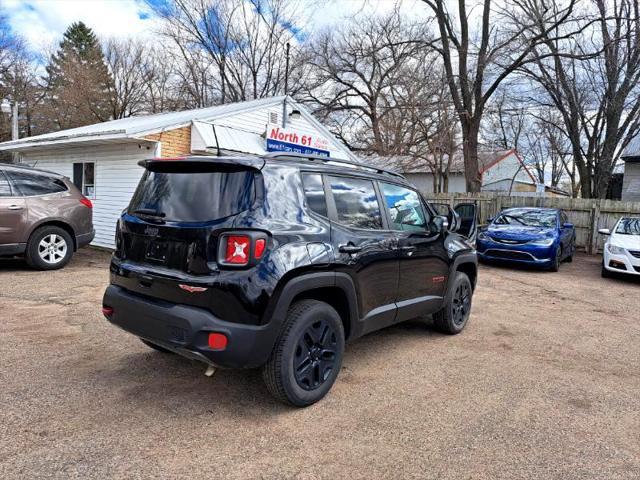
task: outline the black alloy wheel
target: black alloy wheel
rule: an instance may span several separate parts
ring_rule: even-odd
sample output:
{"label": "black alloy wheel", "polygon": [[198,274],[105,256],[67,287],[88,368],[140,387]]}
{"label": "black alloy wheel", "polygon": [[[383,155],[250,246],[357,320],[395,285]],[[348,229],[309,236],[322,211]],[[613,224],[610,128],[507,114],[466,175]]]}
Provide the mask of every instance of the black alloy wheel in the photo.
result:
{"label": "black alloy wheel", "polygon": [[335,367],[337,343],[336,333],[328,322],[324,319],[316,322],[308,327],[298,341],[293,359],[295,380],[300,387],[308,391],[316,389],[326,381]]}
{"label": "black alloy wheel", "polygon": [[466,321],[470,311],[472,291],[469,283],[464,282],[457,285],[452,300],[452,313],[453,321],[456,326],[462,326]]}

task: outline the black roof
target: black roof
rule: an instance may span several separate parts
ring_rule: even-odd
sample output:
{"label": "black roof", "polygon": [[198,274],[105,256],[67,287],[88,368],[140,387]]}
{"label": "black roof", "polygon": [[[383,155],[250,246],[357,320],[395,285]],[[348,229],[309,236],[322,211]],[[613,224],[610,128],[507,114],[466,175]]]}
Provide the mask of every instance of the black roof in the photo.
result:
{"label": "black roof", "polygon": [[409,185],[405,177],[398,173],[356,162],[316,155],[312,155],[283,152],[279,152],[258,156],[202,156],[198,155],[170,158],[154,158],[137,162],[141,166],[153,170],[160,169],[164,171],[171,170],[170,163],[178,164],[184,167],[186,163],[190,163],[194,166],[209,163],[223,164],[230,169],[239,166],[259,170],[263,168],[266,163],[280,164],[285,163],[304,168],[312,167],[327,172],[357,175],[362,175]]}

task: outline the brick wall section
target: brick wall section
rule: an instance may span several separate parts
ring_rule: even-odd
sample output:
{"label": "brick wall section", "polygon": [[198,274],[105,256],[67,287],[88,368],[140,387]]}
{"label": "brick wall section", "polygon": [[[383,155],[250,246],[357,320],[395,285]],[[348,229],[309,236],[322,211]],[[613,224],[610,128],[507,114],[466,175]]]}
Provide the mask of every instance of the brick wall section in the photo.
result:
{"label": "brick wall section", "polygon": [[188,126],[171,130],[167,130],[160,133],[148,135],[144,138],[148,140],[161,142],[161,153],[162,157],[172,157],[186,155],[191,153],[191,127]]}

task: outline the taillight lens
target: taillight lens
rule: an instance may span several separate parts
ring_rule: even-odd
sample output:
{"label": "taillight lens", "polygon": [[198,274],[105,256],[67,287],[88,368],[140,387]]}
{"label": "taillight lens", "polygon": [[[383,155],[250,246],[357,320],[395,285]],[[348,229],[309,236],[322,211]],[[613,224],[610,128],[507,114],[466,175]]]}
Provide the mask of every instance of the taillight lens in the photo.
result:
{"label": "taillight lens", "polygon": [[261,239],[257,239],[255,242],[254,252],[254,256],[256,259],[260,259],[264,253],[266,246],[266,240],[262,238]]}
{"label": "taillight lens", "polygon": [[93,204],[92,203],[88,198],[84,197],[83,197],[79,200],[81,204],[82,204],[89,208],[93,208]]}
{"label": "taillight lens", "polygon": [[249,259],[251,240],[249,236],[233,235],[226,236],[226,244],[225,263],[237,265],[245,265],[249,263]]}

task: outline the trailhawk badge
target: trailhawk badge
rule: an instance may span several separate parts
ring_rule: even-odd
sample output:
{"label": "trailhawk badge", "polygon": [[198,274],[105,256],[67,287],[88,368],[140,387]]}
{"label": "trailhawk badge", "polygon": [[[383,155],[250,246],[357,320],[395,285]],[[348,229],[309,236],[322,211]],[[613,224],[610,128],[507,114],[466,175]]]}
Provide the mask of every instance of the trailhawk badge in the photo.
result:
{"label": "trailhawk badge", "polygon": [[200,287],[187,285],[183,284],[179,284],[179,287],[184,290],[190,293],[198,293],[206,291],[209,288],[204,287]]}

